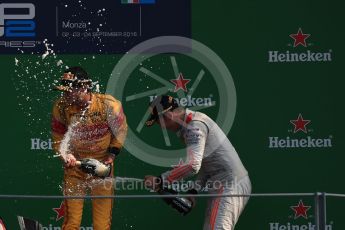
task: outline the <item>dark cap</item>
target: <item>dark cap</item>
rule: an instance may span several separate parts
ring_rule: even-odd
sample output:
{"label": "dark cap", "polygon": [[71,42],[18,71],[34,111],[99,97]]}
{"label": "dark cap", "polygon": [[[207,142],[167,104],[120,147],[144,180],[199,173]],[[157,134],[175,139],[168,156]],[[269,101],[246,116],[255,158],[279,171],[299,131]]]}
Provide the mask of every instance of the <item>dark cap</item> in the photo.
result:
{"label": "dark cap", "polygon": [[92,81],[89,77],[88,73],[81,67],[77,66],[73,67],[71,67],[64,71],[64,73],[60,80],[60,85],[56,86],[55,87],[56,90],[63,91],[69,91],[74,88],[80,88],[86,86],[89,88],[92,88]]}
{"label": "dark cap", "polygon": [[160,115],[162,115],[167,112],[170,111],[174,110],[175,108],[179,107],[176,101],[172,96],[167,95],[163,95],[161,96],[157,96],[152,102],[149,107],[151,114],[149,118],[146,122],[146,126],[151,126],[158,120]]}

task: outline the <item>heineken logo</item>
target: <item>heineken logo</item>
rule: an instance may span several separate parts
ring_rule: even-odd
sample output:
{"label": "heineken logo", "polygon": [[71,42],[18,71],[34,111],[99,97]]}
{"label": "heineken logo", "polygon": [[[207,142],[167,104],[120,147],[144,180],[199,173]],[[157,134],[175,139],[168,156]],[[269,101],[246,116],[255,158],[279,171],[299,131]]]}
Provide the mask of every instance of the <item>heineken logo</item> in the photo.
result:
{"label": "heineken logo", "polygon": [[[271,223],[269,224],[270,228],[270,230],[317,230],[316,225],[311,222],[306,223],[308,224],[301,225],[293,224],[289,222],[288,222],[285,224],[281,224],[277,222],[275,223]],[[330,225],[326,225],[326,230],[331,230],[333,229],[333,225],[331,223]]]}
{"label": "heineken logo", "polygon": [[277,137],[269,137],[269,148],[323,148],[332,147],[332,136],[330,136],[326,138],[313,138],[309,136],[305,138],[296,139],[288,137],[283,138]]}
{"label": "heineken logo", "polygon": [[[285,223],[273,222],[269,223],[269,230],[317,230],[316,225],[312,222],[314,221],[309,221],[306,223],[301,223],[300,219],[308,220],[309,218],[314,217],[310,214],[309,213],[313,211],[312,206],[304,204],[303,200],[299,200],[295,205],[290,206],[290,210],[292,210],[292,212],[289,218],[294,220]],[[331,221],[330,223],[326,225],[326,230],[333,230],[333,222]],[[298,220],[298,224],[292,222],[296,220],[297,222]]]}
{"label": "heineken logo", "polygon": [[[50,224],[47,226],[43,226],[39,229],[44,230],[61,230],[63,229],[59,226],[57,226]],[[82,230],[92,230],[95,229],[91,226],[81,226],[77,229]]]}
{"label": "heineken logo", "polygon": [[51,209],[56,213],[56,217],[55,220],[58,221],[64,217],[65,215],[65,208],[64,201],[62,201],[59,207],[53,208]]}
{"label": "heineken logo", "polygon": [[295,120],[290,120],[290,123],[294,125],[294,130],[293,132],[295,133],[300,131],[304,131],[302,132],[307,133],[307,129],[306,126],[312,121],[308,120],[304,120],[302,116],[302,114],[299,114],[297,119]]}
{"label": "heineken logo", "polygon": [[[302,50],[298,49],[298,52],[293,50],[277,51],[279,50],[268,51],[268,63],[295,62],[328,62],[332,61],[332,50],[330,49],[323,51],[316,51],[308,49],[309,50]],[[314,44],[306,42],[311,36],[311,34],[303,32],[300,27],[296,33],[292,33],[288,36],[293,40],[287,45],[294,48],[305,48],[310,47]]]}
{"label": "heineken logo", "polygon": [[[58,207],[52,208],[52,212],[53,210],[55,213],[54,217],[50,217],[50,220],[54,220],[56,221],[55,223],[47,225],[48,226],[43,226],[39,229],[44,230],[59,230],[63,229],[59,226],[54,226],[58,224],[60,225],[62,224],[56,223],[58,222],[64,218],[66,213],[65,212],[65,204],[63,200]],[[91,226],[81,226],[77,229],[82,230],[92,230],[95,229]]]}
{"label": "heineken logo", "polygon": [[301,199],[298,204],[293,206],[290,206],[290,207],[294,212],[294,219],[298,219],[299,217],[303,217],[304,219],[308,219],[308,217],[307,213],[311,207],[311,206],[304,205],[303,201]]}
{"label": "heineken logo", "polygon": [[[193,97],[189,94],[186,95],[182,97],[176,97],[175,100],[179,106],[188,107],[196,107],[194,106],[203,107],[208,107],[215,106],[216,102],[212,100],[213,96],[211,93],[208,97]],[[171,88],[170,91],[177,92],[180,90],[184,92],[188,93],[189,89],[187,88],[187,84],[191,82],[191,79],[185,79],[182,73],[180,73],[177,77],[176,79],[172,79],[170,80],[174,85],[174,89]],[[157,96],[158,95],[154,96],[149,96],[149,99],[151,103]]]}
{"label": "heineken logo", "polygon": [[297,47],[297,46],[301,45],[305,47],[307,47],[306,39],[310,37],[310,34],[305,34],[303,33],[301,28],[299,28],[297,33],[295,34],[290,34],[289,36],[294,40],[294,44],[293,47]]}
{"label": "heineken logo", "polygon": [[309,50],[305,52],[298,53],[287,51],[283,52],[275,51],[269,51],[269,62],[328,62],[332,61],[332,50],[330,50],[326,52],[313,52]]}
{"label": "heineken logo", "polygon": [[[175,98],[175,100],[179,106],[190,107],[198,106],[202,106],[207,107],[216,105],[216,102],[212,100],[213,95],[209,95],[209,97],[202,98],[200,97],[198,98],[188,95],[185,97],[179,98]],[[149,96],[149,98],[150,102],[151,102],[158,96]]]}
{"label": "heineken logo", "polygon": [[[298,137],[285,136],[283,137],[276,136],[272,136],[268,138],[269,144],[268,148],[329,148],[333,146],[332,143],[333,136],[331,135],[325,137],[317,138],[313,137],[307,133],[311,133],[315,130],[311,129],[308,129],[308,125],[311,124],[311,120],[304,119],[301,113],[294,119],[290,119],[290,125],[292,125],[292,129],[288,130],[290,133],[298,135]],[[299,133],[303,134],[307,134],[309,135],[302,137]]]}
{"label": "heineken logo", "polygon": [[30,140],[31,146],[30,150],[51,150],[52,148],[53,143],[51,139],[50,138],[46,140],[44,140],[40,138],[31,138]]}
{"label": "heineken logo", "polygon": [[183,75],[182,74],[181,72],[176,79],[169,80],[175,85],[174,93],[175,92],[177,92],[179,90],[183,90],[184,92],[188,92],[186,85],[192,80],[188,79],[184,79]]}

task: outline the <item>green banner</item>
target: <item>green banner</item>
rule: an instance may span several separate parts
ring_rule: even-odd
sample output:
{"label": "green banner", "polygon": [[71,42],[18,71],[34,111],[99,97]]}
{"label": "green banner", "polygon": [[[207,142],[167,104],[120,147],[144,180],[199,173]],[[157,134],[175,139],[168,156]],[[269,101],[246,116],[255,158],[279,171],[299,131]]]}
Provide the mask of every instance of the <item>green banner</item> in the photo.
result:
{"label": "green banner", "polygon": [[[157,125],[147,130],[143,124],[148,104],[160,93],[168,93],[177,98],[180,105],[206,113],[223,129],[236,149],[251,178],[254,193],[345,193],[345,185],[336,178],[343,175],[344,149],[344,110],[340,108],[344,97],[342,72],[345,49],[345,33],[342,28],[344,1],[298,1],[282,2],[272,1],[258,2],[245,0],[240,2],[220,0],[216,1],[192,1],[191,22],[192,38],[170,35],[154,37],[126,48],[129,52],[122,54],[54,54],[54,44],[47,43],[42,51],[31,53],[19,47],[17,54],[1,54],[0,65],[2,79],[1,96],[3,105],[1,115],[3,133],[1,137],[2,157],[0,172],[0,194],[43,195],[62,195],[63,165],[53,152],[50,127],[52,104],[61,94],[51,89],[67,67],[82,66],[87,70],[94,80],[99,82],[99,92],[112,94],[121,101],[126,115],[129,129],[124,151],[116,158],[114,174],[121,177],[142,178],[146,175],[158,175],[185,158],[184,145],[174,133],[164,134]],[[169,207],[160,198],[150,199],[115,199],[112,216],[112,229],[202,229],[206,205],[206,198],[198,198],[196,207],[185,218]],[[237,230],[253,229],[274,230],[315,229],[314,198],[307,196],[291,197],[251,197],[236,226]],[[60,230],[64,216],[64,207],[61,199],[0,199],[0,216],[7,229],[19,229],[17,215],[40,221],[43,230]],[[326,230],[341,230],[345,228],[343,209],[345,205],[344,198],[328,197],[327,202],[327,213]],[[91,200],[86,200],[81,229],[92,229]],[[147,195],[154,194],[142,188],[124,187],[114,192],[119,195]]]}

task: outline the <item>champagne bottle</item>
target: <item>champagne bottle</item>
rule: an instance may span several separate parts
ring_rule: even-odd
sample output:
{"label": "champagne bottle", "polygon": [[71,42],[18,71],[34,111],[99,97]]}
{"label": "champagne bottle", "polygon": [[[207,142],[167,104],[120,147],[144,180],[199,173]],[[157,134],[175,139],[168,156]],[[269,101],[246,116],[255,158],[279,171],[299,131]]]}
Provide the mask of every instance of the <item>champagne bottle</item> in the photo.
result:
{"label": "champagne bottle", "polygon": [[[163,197],[163,200],[170,206],[176,210],[184,216],[186,215],[192,210],[193,206],[193,202],[187,198],[183,197],[177,197],[179,196],[175,197]],[[175,195],[179,193],[175,191],[176,190],[166,188],[162,188],[157,191],[160,195]]]}
{"label": "champagne bottle", "polygon": [[88,173],[94,176],[102,177],[106,177],[110,176],[111,170],[111,165],[106,165],[95,159],[86,158],[76,162],[76,166],[79,166],[83,172]]}

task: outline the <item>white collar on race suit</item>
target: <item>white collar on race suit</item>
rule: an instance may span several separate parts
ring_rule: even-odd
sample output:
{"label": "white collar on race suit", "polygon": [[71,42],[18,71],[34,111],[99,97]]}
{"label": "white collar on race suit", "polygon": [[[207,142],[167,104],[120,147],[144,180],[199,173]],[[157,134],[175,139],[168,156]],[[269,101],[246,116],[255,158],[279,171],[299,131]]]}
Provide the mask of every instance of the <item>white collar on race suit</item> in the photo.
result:
{"label": "white collar on race suit", "polygon": [[[194,111],[187,109],[185,109],[184,122],[186,124],[190,123],[193,120],[195,113]],[[181,124],[179,129],[176,133],[177,136],[180,137],[181,137],[182,132],[184,129],[184,128]]]}

